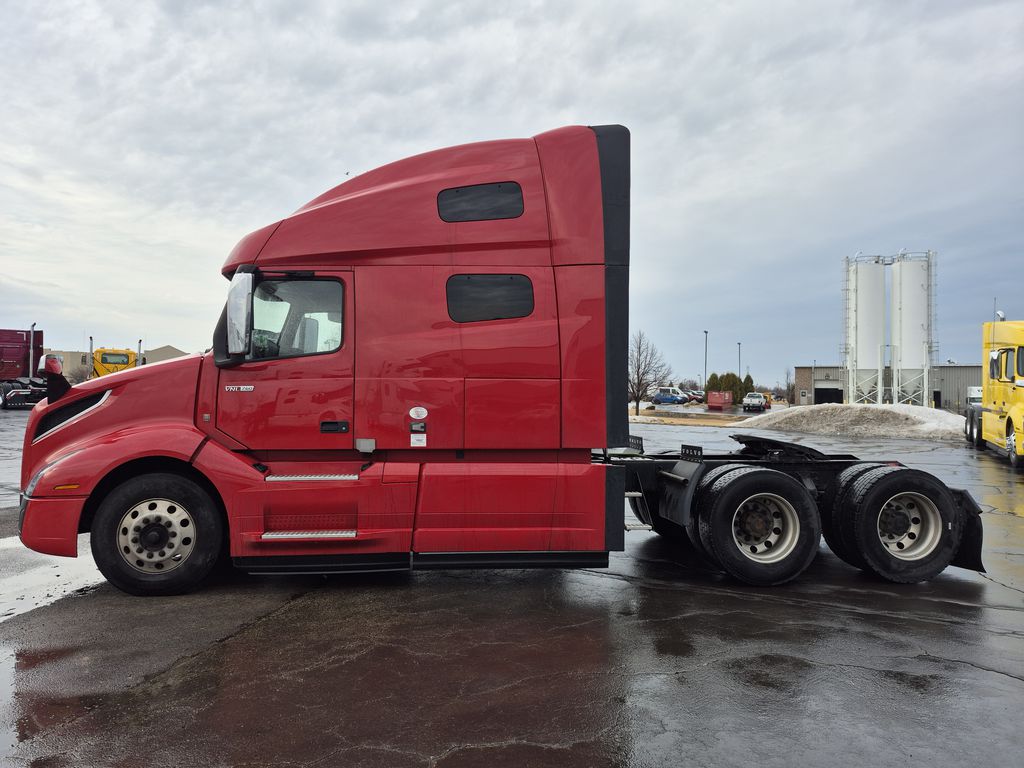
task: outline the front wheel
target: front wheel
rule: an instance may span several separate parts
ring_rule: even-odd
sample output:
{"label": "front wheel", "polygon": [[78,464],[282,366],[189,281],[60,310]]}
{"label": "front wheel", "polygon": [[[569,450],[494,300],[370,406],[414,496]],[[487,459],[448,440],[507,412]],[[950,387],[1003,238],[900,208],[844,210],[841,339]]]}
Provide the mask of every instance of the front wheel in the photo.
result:
{"label": "front wheel", "polygon": [[94,559],[103,576],[121,590],[133,595],[165,595],[180,594],[195,589],[210,572],[218,560],[224,535],[224,525],[219,509],[207,491],[191,480],[172,473],[153,473],[135,477],[116,487],[100,504],[92,524],[91,546]]}

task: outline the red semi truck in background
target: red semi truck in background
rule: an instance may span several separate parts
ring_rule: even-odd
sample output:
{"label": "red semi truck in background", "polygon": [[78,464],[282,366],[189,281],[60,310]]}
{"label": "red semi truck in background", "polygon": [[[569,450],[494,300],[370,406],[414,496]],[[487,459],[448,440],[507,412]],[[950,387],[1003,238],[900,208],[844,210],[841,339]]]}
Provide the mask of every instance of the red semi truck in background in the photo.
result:
{"label": "red semi truck in background", "polygon": [[567,127],[526,139],[484,142],[431,152],[384,166],[329,190],[286,218],[241,239],[221,270],[232,281],[210,352],[117,373],[72,387],[60,386],[29,415],[24,445],[20,534],[27,547],[74,557],[78,533],[90,532],[93,556],[108,581],[133,594],[171,594],[196,587],[222,556],[250,573],[321,573],[465,567],[607,566],[609,551],[623,550],[627,498],[643,528],[652,528],[749,584],[779,584],[800,574],[817,552],[822,528],[831,547],[847,561],[897,582],[928,579],[951,563],[980,570],[981,523],[972,497],[918,471],[746,436],[738,453],[710,457],[689,445],[672,454],[647,455],[627,430],[629,215],[629,132],[621,126]]}
{"label": "red semi truck in background", "polygon": [[6,409],[30,407],[46,398],[46,384],[45,379],[38,377],[38,369],[43,360],[43,331],[35,331],[35,323],[27,330],[0,329],[0,409]]}

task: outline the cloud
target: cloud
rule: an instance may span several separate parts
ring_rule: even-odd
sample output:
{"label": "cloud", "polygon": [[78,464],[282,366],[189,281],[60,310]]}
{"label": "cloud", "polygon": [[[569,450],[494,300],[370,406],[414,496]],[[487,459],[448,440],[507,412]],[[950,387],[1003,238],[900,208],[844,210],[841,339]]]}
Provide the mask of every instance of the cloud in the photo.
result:
{"label": "cloud", "polygon": [[0,112],[0,263],[22,283],[47,282],[41,295],[28,290],[0,306],[0,328],[39,322],[55,345],[74,347],[92,327],[118,344],[144,336],[149,344],[204,349],[225,293],[218,266],[239,237],[279,218],[346,177],[409,154],[466,141],[529,135],[566,123],[624,122],[633,131],[632,325],[646,329],[680,374],[694,375],[703,368],[703,328],[711,330],[711,368],[733,367],[737,340],[744,342],[744,364],[767,385],[812,358],[838,363],[841,338],[841,258],[860,250],[893,254],[900,248],[939,250],[939,336],[943,357],[977,361],[977,324],[990,315],[993,292],[1009,316],[1024,316],[1024,298],[997,284],[1022,251],[1024,144],[1024,9],[1017,3],[706,3],[519,3],[500,9],[490,2],[436,3],[24,3],[8,9],[0,38],[5,97]]}

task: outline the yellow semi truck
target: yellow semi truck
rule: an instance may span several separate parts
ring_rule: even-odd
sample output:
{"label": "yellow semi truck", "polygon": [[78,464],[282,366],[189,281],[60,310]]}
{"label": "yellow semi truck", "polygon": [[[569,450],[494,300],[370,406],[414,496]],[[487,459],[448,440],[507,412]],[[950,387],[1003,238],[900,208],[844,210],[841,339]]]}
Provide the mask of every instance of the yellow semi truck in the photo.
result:
{"label": "yellow semi truck", "polygon": [[90,336],[90,349],[88,362],[85,358],[82,363],[91,366],[89,378],[96,378],[140,365],[145,364],[145,360],[141,353],[141,339],[138,351],[125,348],[99,348],[93,349],[93,340]]}
{"label": "yellow semi truck", "polygon": [[970,403],[966,416],[965,430],[968,441],[978,448],[986,447],[1006,455],[1012,467],[1024,470],[1024,321],[998,321],[983,323],[983,339],[982,390],[980,403]]}

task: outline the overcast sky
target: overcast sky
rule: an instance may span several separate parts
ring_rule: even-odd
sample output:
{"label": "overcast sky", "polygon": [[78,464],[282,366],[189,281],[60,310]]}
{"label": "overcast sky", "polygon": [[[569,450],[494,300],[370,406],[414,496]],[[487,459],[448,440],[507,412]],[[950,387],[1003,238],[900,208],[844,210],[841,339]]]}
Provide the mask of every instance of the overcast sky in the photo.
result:
{"label": "overcast sky", "polygon": [[857,252],[891,254],[901,249],[938,251],[937,302],[940,359],[979,362],[980,323],[992,316],[993,297],[1010,318],[1024,318],[1024,2],[802,2],[538,3],[224,2],[4,2],[0,34],[0,327],[19,328],[37,322],[51,348],[84,348],[91,333],[102,346],[171,344],[190,351],[206,348],[228,288],[218,270],[235,242],[352,175],[411,154],[467,141],[528,136],[562,125],[622,123],[633,132],[631,327],[648,331],[680,377],[703,373],[704,329],[709,329],[709,370],[736,369],[738,340],[743,343],[743,364],[761,384],[774,385],[792,365],[841,362],[843,257]]}

